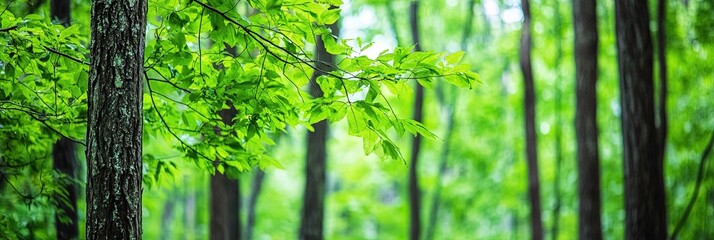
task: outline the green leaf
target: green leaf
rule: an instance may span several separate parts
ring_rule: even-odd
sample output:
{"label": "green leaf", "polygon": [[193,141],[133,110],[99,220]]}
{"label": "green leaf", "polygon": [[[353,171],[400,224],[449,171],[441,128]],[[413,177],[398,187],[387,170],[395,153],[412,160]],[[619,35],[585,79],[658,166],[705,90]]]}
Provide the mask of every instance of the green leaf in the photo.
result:
{"label": "green leaf", "polygon": [[446,56],[445,55],[445,60],[447,63],[448,64],[456,64],[460,62],[463,57],[465,53],[464,51],[457,51],[459,52],[455,52]]}

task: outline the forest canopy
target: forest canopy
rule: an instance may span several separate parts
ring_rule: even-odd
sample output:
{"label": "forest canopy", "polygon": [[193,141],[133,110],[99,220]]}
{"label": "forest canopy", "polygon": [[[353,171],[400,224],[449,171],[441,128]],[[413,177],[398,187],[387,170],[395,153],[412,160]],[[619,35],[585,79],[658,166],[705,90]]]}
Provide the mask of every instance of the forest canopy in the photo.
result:
{"label": "forest canopy", "polygon": [[[0,206],[0,239],[92,238],[203,239],[389,239],[618,238],[633,237],[697,239],[713,237],[714,197],[710,153],[714,136],[714,59],[714,0],[537,1],[521,0],[408,1],[340,0],[146,0],[112,1],[84,0],[10,0],[0,4]],[[639,46],[632,39],[647,39]]]}

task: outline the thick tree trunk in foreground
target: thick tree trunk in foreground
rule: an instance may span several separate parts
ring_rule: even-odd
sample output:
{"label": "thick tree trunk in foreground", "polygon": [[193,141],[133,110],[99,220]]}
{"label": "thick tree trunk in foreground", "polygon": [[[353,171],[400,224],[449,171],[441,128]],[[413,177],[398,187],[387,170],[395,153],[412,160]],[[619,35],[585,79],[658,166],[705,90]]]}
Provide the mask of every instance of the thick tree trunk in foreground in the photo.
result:
{"label": "thick tree trunk in foreground", "polygon": [[[57,239],[74,239],[78,238],[78,227],[79,229],[77,209],[78,187],[71,181],[66,181],[60,184],[60,188],[67,193],[67,203],[63,202],[61,197],[56,197],[55,199],[57,206],[55,206],[55,227]],[[62,137],[53,145],[53,169],[58,172],[62,173],[73,180],[77,177],[77,170],[79,166],[75,150],[75,144],[69,139]],[[50,6],[50,15],[52,19],[66,27],[70,24],[70,0],[52,0]],[[65,219],[64,223],[61,219]]]}
{"label": "thick tree trunk in foreground", "polygon": [[648,0],[617,0],[616,5],[616,31],[620,80],[623,143],[624,147],[625,209],[626,230],[625,235],[627,239],[665,239],[667,235],[667,227],[664,182],[662,156],[658,150],[658,135],[655,123],[655,111],[653,73],[653,51],[651,37],[648,7]]}
{"label": "thick tree trunk in foreground", "polygon": [[[210,231],[209,235],[211,240],[231,240],[240,239],[241,234],[240,211],[241,202],[240,201],[240,185],[238,179],[232,179],[227,176],[216,171],[210,178]],[[231,108],[221,110],[219,114],[224,124],[229,125],[233,124],[233,119],[237,113],[236,109],[230,104]]]}
{"label": "thick tree trunk in foreground", "polygon": [[[328,121],[324,120],[313,124],[314,131],[308,133],[307,140],[307,148],[305,172],[306,178],[302,210],[302,214],[299,239],[323,239],[325,194],[325,188],[327,161],[327,149],[326,145],[328,129]],[[317,67],[320,71],[314,71],[311,79],[310,92],[313,97],[320,97],[323,95],[315,79],[327,72],[334,70],[335,63],[335,56],[327,52],[322,39],[318,37],[316,40],[316,53]],[[329,26],[333,35],[339,35],[339,21]]]}
{"label": "thick tree trunk in foreground", "polygon": [[535,96],[534,83],[531,62],[531,20],[529,0],[521,0],[524,19],[522,30],[520,52],[520,63],[525,84],[525,96],[524,100],[525,108],[525,124],[528,171],[528,189],[531,208],[530,220],[531,224],[531,238],[535,240],[543,239],[543,228],[541,216],[541,207],[540,190],[539,173],[537,155],[537,146],[535,124]]}
{"label": "thick tree trunk in foreground", "polygon": [[91,17],[90,74],[89,72],[87,150],[88,172],[87,181],[87,239],[142,239],[141,225],[142,215],[142,131],[143,69],[147,4],[146,0],[122,1],[107,1],[93,0]]}
{"label": "thick tree trunk in foreground", "polygon": [[578,183],[579,205],[579,239],[602,239],[601,218],[600,170],[598,149],[597,104],[596,86],[598,66],[598,38],[597,25],[596,2],[592,0],[573,0],[573,7],[575,42],[576,81],[576,134],[578,150],[578,172],[579,176]]}

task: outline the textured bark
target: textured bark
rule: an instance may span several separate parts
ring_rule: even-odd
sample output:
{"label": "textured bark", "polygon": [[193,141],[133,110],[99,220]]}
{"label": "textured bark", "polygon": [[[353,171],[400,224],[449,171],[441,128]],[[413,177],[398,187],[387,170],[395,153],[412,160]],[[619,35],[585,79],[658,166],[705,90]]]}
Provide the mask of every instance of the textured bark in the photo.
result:
{"label": "textured bark", "polygon": [[[77,209],[78,187],[73,181],[63,181],[59,187],[67,192],[67,203],[63,202],[58,195],[55,199],[57,203],[55,214],[55,228],[58,239],[74,239],[78,238],[78,218]],[[72,179],[76,178],[77,159],[74,142],[63,137],[53,145],[53,169],[63,174]],[[62,217],[66,218],[71,222],[65,222],[59,221]]]}
{"label": "textured bark", "polygon": [[[59,196],[55,198],[57,204],[55,214],[55,228],[57,239],[74,239],[78,238],[78,219],[77,208],[78,186],[71,181],[65,181],[58,187],[67,193],[67,203],[63,202]],[[72,179],[77,177],[77,171],[78,165],[74,142],[62,136],[53,146],[53,169]],[[50,7],[50,15],[52,19],[56,19],[59,24],[68,27],[70,22],[70,0],[51,0]],[[71,222],[61,222],[63,217]]]}
{"label": "textured bark", "polygon": [[256,219],[256,210],[257,200],[262,190],[262,186],[264,181],[265,176],[265,172],[261,170],[256,170],[252,181],[251,182],[251,191],[249,196],[248,205],[248,209],[245,238],[247,240],[251,240],[253,237],[253,230],[255,225]]}
{"label": "textured bark", "polygon": [[625,209],[626,230],[625,235],[627,239],[665,239],[667,235],[667,224],[662,156],[658,150],[658,135],[655,123],[655,109],[653,75],[653,52],[649,21],[648,0],[618,0],[616,4],[616,34],[617,38],[621,109],[622,115],[621,119],[624,151]]}
{"label": "textured bark", "polygon": [[142,197],[142,132],[143,68],[147,4],[146,0],[116,1],[107,1],[93,0],[92,4],[91,23],[90,64],[88,99],[87,159],[88,163],[87,204],[87,239],[141,239],[142,235],[141,225],[142,215],[141,201]]}
{"label": "textured bark", "polygon": [[[241,202],[240,201],[240,185],[238,179],[232,179],[227,176],[216,171],[210,178],[210,240],[231,240],[240,239],[241,234],[240,211]],[[229,103],[230,108],[221,110],[219,114],[224,124],[229,125],[233,124],[233,119],[237,113],[236,109]],[[217,129],[217,134],[221,133]]]}
{"label": "textured bark", "polygon": [[[412,140],[411,150],[408,179],[408,183],[410,218],[409,240],[419,240],[421,235],[421,195],[418,180],[418,163],[421,145],[421,137],[418,133]],[[419,1],[412,1],[410,5],[410,22],[412,41],[415,46],[415,51],[421,51],[421,47],[419,27],[419,14]],[[424,90],[422,86],[417,83],[416,86],[414,105],[413,119],[418,122],[422,122],[422,117],[424,94]]]}
{"label": "textured bark", "polygon": [[525,97],[524,99],[525,113],[526,151],[528,167],[528,189],[531,208],[530,220],[531,224],[531,238],[535,240],[543,239],[543,230],[541,214],[541,208],[540,187],[537,154],[537,145],[535,125],[535,96],[534,83],[531,62],[531,18],[529,0],[522,0],[521,2],[524,18],[522,29],[520,52],[520,64],[525,84]]}
{"label": "textured bark", "polygon": [[601,216],[600,169],[598,148],[597,105],[596,87],[598,63],[598,42],[596,1],[590,0],[573,0],[573,8],[575,43],[576,89],[576,130],[578,166],[579,222],[579,239],[602,239]]}
{"label": "textured bark", "polygon": [[[317,123],[313,124],[314,131],[308,133],[307,140],[307,148],[305,172],[306,176],[300,229],[299,236],[300,239],[323,239],[325,190],[327,150],[326,146],[328,127],[328,122],[324,120]],[[313,97],[319,97],[323,95],[319,87],[316,82],[316,78],[327,72],[334,70],[335,62],[335,57],[327,52],[321,38],[316,38],[316,51],[317,67],[321,71],[314,71],[311,79],[310,92]],[[329,25],[334,35],[339,35],[339,22]]]}

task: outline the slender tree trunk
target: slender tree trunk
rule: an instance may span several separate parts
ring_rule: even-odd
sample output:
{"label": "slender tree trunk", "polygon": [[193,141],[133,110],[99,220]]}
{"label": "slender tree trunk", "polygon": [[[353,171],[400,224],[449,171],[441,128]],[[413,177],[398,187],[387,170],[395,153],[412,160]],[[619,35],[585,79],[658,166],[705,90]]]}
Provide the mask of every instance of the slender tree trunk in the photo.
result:
{"label": "slender tree trunk", "polygon": [[598,39],[597,24],[596,1],[590,0],[573,0],[573,8],[575,43],[576,80],[576,134],[578,150],[578,172],[579,178],[578,182],[579,206],[579,239],[602,239],[601,218],[600,170],[598,149],[597,102],[596,88],[598,65]]}
{"label": "slender tree trunk", "polygon": [[662,156],[658,150],[658,135],[655,123],[655,109],[653,75],[653,53],[648,6],[648,0],[617,0],[616,5],[616,31],[621,99],[623,146],[624,144],[625,212],[626,229],[625,233],[626,239],[665,239],[667,235],[667,224]]}
{"label": "slender tree trunk", "polygon": [[[66,205],[59,196],[56,199],[57,204],[55,214],[55,228],[58,239],[74,239],[78,238],[78,217],[77,210],[78,186],[72,181],[63,181],[60,185],[61,190],[67,193]],[[77,177],[76,169],[78,168],[77,157],[75,151],[75,144],[69,139],[62,137],[53,145],[53,169],[72,179]],[[66,27],[68,27],[71,19],[70,14],[70,0],[52,0],[50,6],[50,14],[51,18]],[[70,221],[61,222],[62,217]]]}
{"label": "slender tree trunk", "polygon": [[561,185],[562,167],[562,162],[563,160],[562,153],[562,91],[561,87],[562,83],[562,78],[560,68],[562,60],[563,51],[562,50],[562,31],[561,33],[562,24],[560,8],[560,1],[554,1],[555,14],[555,21],[556,53],[555,63],[554,64],[556,68],[555,99],[555,124],[554,128],[555,142],[555,175],[553,183],[554,195],[555,201],[552,214],[552,218],[551,239],[558,240],[560,222],[560,218],[562,203]]}
{"label": "slender tree trunk", "polygon": [[249,196],[248,205],[248,216],[246,226],[245,240],[251,240],[253,237],[253,231],[255,224],[256,220],[256,207],[258,198],[262,190],[262,186],[264,181],[265,176],[265,172],[261,170],[256,170],[253,179],[251,183],[251,191]]}
{"label": "slender tree trunk", "polygon": [[50,0],[50,16],[52,21],[67,27],[70,25],[71,17],[71,5],[70,7],[71,1],[69,0]]}
{"label": "slender tree trunk", "polygon": [[[240,239],[241,234],[240,211],[241,202],[240,199],[240,185],[238,179],[232,179],[221,173],[217,172],[210,177],[210,239],[213,240],[231,240]],[[233,107],[232,103],[229,103],[230,108],[221,110],[219,114],[224,124],[229,125],[233,125],[233,118],[237,115],[237,110]],[[217,129],[217,134],[221,133]]]}
{"label": "slender tree trunk", "polygon": [[[73,181],[76,177],[77,161],[77,157],[75,152],[74,143],[68,139],[63,137],[53,145],[53,169],[66,175],[66,177],[71,178],[72,181],[61,181],[60,188],[67,192],[67,202],[65,203],[60,196],[56,196],[57,205],[55,212],[55,228],[58,239],[74,239],[78,238],[78,218],[77,209],[78,187]],[[61,221],[62,217],[69,221]]]}
{"label": "slender tree trunk", "polygon": [[525,84],[525,96],[524,100],[525,108],[526,151],[527,155],[528,171],[528,189],[531,208],[530,220],[531,224],[531,238],[535,240],[539,240],[543,239],[543,230],[541,214],[541,205],[540,190],[539,173],[537,155],[537,145],[535,125],[535,96],[534,83],[531,62],[531,18],[529,0],[522,0],[521,2],[524,18],[522,30],[520,52],[520,63]]}
{"label": "slender tree trunk", "polygon": [[[447,99],[447,95],[446,88],[450,88],[450,86],[438,85],[437,94],[437,99],[442,108],[447,110],[447,118],[446,133],[444,137],[437,176],[434,192],[432,196],[431,205],[429,213],[428,223],[426,227],[426,234],[425,239],[429,240],[434,239],[437,227],[437,222],[441,201],[442,178],[447,169],[447,164],[452,142],[452,137],[455,127],[455,115],[454,108],[458,96],[458,92],[451,92]],[[475,19],[474,7],[477,2],[474,0],[467,1],[467,17],[465,21],[461,43],[461,48],[463,51],[467,50],[469,40],[473,29],[472,24]]]}
{"label": "slender tree trunk", "polygon": [[87,239],[142,239],[141,225],[142,215],[142,132],[143,68],[147,4],[146,0],[122,1],[107,1],[93,0],[91,18],[90,66],[88,96],[88,104],[87,159],[88,163],[87,190]]}
{"label": "slender tree trunk", "polygon": [[[408,187],[410,207],[410,224],[409,239],[414,240],[419,240],[421,233],[421,198],[418,180],[418,163],[421,145],[421,137],[418,133],[413,139],[411,149],[408,180]],[[419,28],[419,14],[419,0],[413,0],[410,5],[410,22],[412,41],[415,45],[415,51],[421,51],[421,46]],[[424,96],[424,90],[422,86],[417,83],[415,96],[413,118],[416,122],[422,122],[422,116]]]}
{"label": "slender tree trunk", "polygon": [[174,214],[175,202],[174,197],[175,197],[173,193],[171,193],[165,203],[162,211],[161,220],[161,226],[160,239],[165,240],[170,240],[172,235],[172,229]]}
{"label": "slender tree trunk", "polygon": [[388,21],[390,28],[393,32],[396,43],[397,46],[401,46],[402,42],[398,32],[397,23],[396,19],[397,19],[396,15],[392,1],[387,1],[386,4],[386,8],[388,17]]}
{"label": "slender tree trunk", "polygon": [[[299,239],[325,239],[323,234],[325,195],[326,191],[325,186],[327,165],[327,146],[328,122],[324,120],[317,123],[313,124],[314,131],[308,133],[307,140],[307,148],[305,172],[306,176],[302,214]],[[323,94],[316,82],[317,78],[326,72],[333,71],[336,63],[335,56],[327,52],[321,38],[316,38],[316,53],[317,67],[320,71],[314,71],[311,78],[310,91],[311,95],[316,98],[322,96]],[[333,35],[339,36],[339,21],[329,26]]]}

